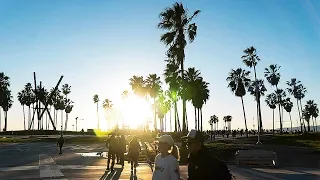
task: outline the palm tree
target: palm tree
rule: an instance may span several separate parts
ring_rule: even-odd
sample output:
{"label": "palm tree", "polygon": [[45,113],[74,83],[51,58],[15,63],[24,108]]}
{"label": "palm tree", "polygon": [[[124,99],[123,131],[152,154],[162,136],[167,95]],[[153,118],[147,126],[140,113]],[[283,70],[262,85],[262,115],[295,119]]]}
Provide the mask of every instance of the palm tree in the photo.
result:
{"label": "palm tree", "polygon": [[95,103],[97,106],[97,110],[98,124],[98,130],[100,130],[100,122],[98,110],[99,104],[99,97],[96,93],[93,97],[94,104]]}
{"label": "palm tree", "polygon": [[293,107],[293,102],[291,102],[290,98],[286,98],[284,101],[284,110],[285,108],[286,112],[290,113],[289,114],[291,125],[291,133],[292,131],[292,124],[291,111]]}
{"label": "palm tree", "polygon": [[179,65],[176,63],[171,59],[165,61],[167,62],[164,72],[165,82],[166,83],[169,85],[168,95],[170,98],[172,102],[174,107],[175,131],[176,132],[180,131],[180,124],[178,112],[177,108],[177,104],[178,98],[179,100],[178,94],[180,94],[181,86],[181,78],[179,75]]}
{"label": "palm tree", "polygon": [[[6,98],[6,91],[10,85],[10,79],[7,75],[6,76],[4,72],[0,72],[0,100],[3,100],[3,102],[1,101],[0,103],[4,103],[4,99]],[[1,108],[3,108],[2,104],[0,104],[0,129],[1,127]]]}
{"label": "palm tree", "polygon": [[192,68],[188,68],[188,70],[186,71],[184,76],[186,81],[185,86],[182,90],[185,95],[186,100],[192,100],[192,103],[194,107],[195,121],[195,129],[199,130],[200,129],[199,125],[200,123],[200,119],[197,120],[197,109],[195,99],[194,97],[196,93],[196,81],[200,78],[201,74],[199,70],[196,70],[193,66]]}
{"label": "palm tree", "polygon": [[232,116],[230,115],[226,115],[228,116],[224,116],[223,119],[225,123],[225,130],[226,130],[230,131],[231,129],[230,127],[230,130],[228,126],[227,128],[227,123],[231,123],[232,119]]}
{"label": "palm tree", "polygon": [[[264,73],[267,80],[271,85],[272,86],[276,86],[276,90],[278,90],[278,85],[280,81],[280,76],[281,78],[279,71],[281,66],[279,66],[276,64],[272,64],[268,67],[270,68],[265,68],[265,72]],[[281,135],[283,131],[282,126],[282,122],[281,107],[281,103],[278,103],[279,110],[280,128],[280,133]],[[279,99],[276,101],[281,102],[282,102],[282,99]],[[280,98],[280,96],[277,97]]]}
{"label": "palm tree", "polygon": [[305,108],[306,106],[306,110],[307,108],[310,114],[311,118],[311,119],[313,123],[313,128],[315,132],[315,127],[316,127],[314,122],[313,119],[315,114],[316,116],[317,112],[317,104],[313,101],[315,100],[308,100],[306,103]]}
{"label": "palm tree", "polygon": [[245,125],[246,136],[248,137],[248,131],[247,126],[246,115],[244,106],[243,97],[244,96],[246,95],[246,89],[249,87],[250,83],[250,79],[249,74],[250,76],[250,71],[247,71],[240,68],[236,69],[237,70],[231,69],[231,72],[230,70],[229,75],[226,80],[229,82],[228,86],[235,95],[236,96],[241,98],[242,105],[244,117]]}
{"label": "palm tree", "polygon": [[23,91],[18,92],[18,100],[22,106],[23,107],[23,111],[24,125],[24,130],[26,130],[26,126],[25,115],[25,111],[24,107],[26,104],[26,95],[25,90],[21,90]]}
{"label": "palm tree", "polygon": [[[51,99],[48,99],[48,105],[55,107],[54,108],[54,123],[57,127],[57,110],[59,110],[59,104],[58,100],[60,99],[58,99],[60,96],[61,91],[58,88],[55,92],[53,87],[50,91],[50,94],[52,94]],[[51,107],[50,108],[51,110]]]}
{"label": "palm tree", "polygon": [[[241,57],[244,63],[247,67],[255,69],[254,70],[254,75],[255,79],[254,82],[258,82],[257,76],[256,69],[257,64],[260,60],[259,56],[257,54],[256,49],[252,46],[243,51],[244,53],[245,54]],[[261,129],[263,129],[262,123],[261,108],[260,99],[260,95],[259,98],[256,99],[257,105],[257,111],[259,124],[258,128],[261,133]],[[255,94],[258,94],[260,92],[255,92]],[[258,87],[254,89],[258,90]],[[258,86],[258,83],[257,84]]]}
{"label": "palm tree", "polygon": [[290,95],[293,95],[296,100],[299,116],[301,128],[301,133],[303,130],[303,125],[301,116],[301,112],[299,106],[299,88],[301,83],[302,82],[296,79],[297,78],[292,78],[291,80],[286,82],[286,84],[290,87],[286,89]]}
{"label": "palm tree", "polygon": [[265,101],[267,105],[268,105],[271,110],[272,108],[273,114],[273,130],[272,132],[274,136],[274,110],[276,107],[277,101],[277,97],[275,93],[270,93],[272,94],[268,94],[266,97],[266,100]]}
{"label": "palm tree", "polygon": [[[154,103],[156,106],[156,99],[160,92],[161,88],[161,84],[160,77],[159,77],[155,74],[149,74],[145,82],[145,86],[147,91],[149,94],[151,98],[153,98]],[[156,132],[157,130],[157,128],[156,111],[158,109],[154,108],[154,126]]]}
{"label": "palm tree", "polygon": [[[210,95],[209,94],[210,92],[208,88],[209,83],[203,80],[203,78],[200,78],[196,80],[194,86],[194,91],[195,89],[194,95],[192,98],[192,103],[195,104],[196,107],[198,111],[197,116],[198,114],[198,129],[202,131],[203,129],[202,112],[202,108],[205,103],[206,103],[209,98]],[[200,114],[200,118],[199,116]]]}
{"label": "palm tree", "polygon": [[31,104],[32,106],[35,102],[35,95],[33,90],[32,87],[31,83],[26,83],[25,88],[24,86],[24,90],[26,94],[26,105],[28,108],[28,129],[32,128],[31,127]]}
{"label": "palm tree", "polygon": [[146,93],[145,81],[144,80],[143,76],[136,76],[134,75],[133,77],[129,79],[130,83],[129,83],[131,87],[133,92],[137,95],[141,97],[145,97]]}
{"label": "palm tree", "polygon": [[[265,95],[265,93],[267,90],[264,84],[264,81],[261,79],[259,79],[255,81],[252,81],[248,88],[248,92],[250,92],[250,94],[254,96],[256,101],[259,101],[260,97]],[[260,117],[261,120],[261,110],[259,110],[260,104],[259,106],[259,102],[257,108],[257,114],[258,118]],[[258,126],[259,133],[261,133],[262,128]]]}
{"label": "palm tree", "polygon": [[[305,95],[307,92],[306,88],[301,84],[298,86],[297,94],[296,95],[299,101],[300,107],[302,112],[302,106],[303,108],[302,104],[302,100],[305,96]],[[305,124],[304,127],[305,129]]]}
{"label": "palm tree", "polygon": [[5,122],[4,126],[3,131],[7,131],[7,123],[8,125],[7,119],[8,114],[7,116],[8,109],[9,110],[12,106],[13,102],[12,98],[13,100],[12,94],[11,96],[11,92],[8,88],[10,87],[0,87],[0,106],[3,108],[5,121],[4,124]]}
{"label": "palm tree", "polygon": [[121,95],[122,95],[122,99],[125,100],[127,98],[128,98],[129,93],[126,89],[125,91],[123,91]]}
{"label": "palm tree", "polygon": [[[181,78],[184,79],[184,72],[185,48],[187,44],[186,37],[187,36],[191,44],[193,42],[197,34],[197,27],[195,23],[192,23],[193,18],[200,13],[200,10],[196,10],[190,17],[188,14],[188,10],[184,8],[182,3],[176,3],[171,7],[167,7],[164,11],[160,13],[160,22],[157,27],[161,29],[168,31],[161,36],[160,41],[164,43],[167,47],[169,45],[168,54],[174,56],[176,60],[178,65],[180,65],[181,73]],[[183,115],[182,124],[183,122],[182,128],[183,132],[186,132],[186,120],[185,122],[186,114],[186,99],[182,96],[183,106]]]}
{"label": "palm tree", "polygon": [[216,132],[217,128],[216,124],[217,124],[219,120],[217,116],[215,115],[214,115],[210,117],[209,123],[211,126],[211,131],[213,131],[213,124],[215,127],[214,129]]}
{"label": "palm tree", "polygon": [[310,123],[311,113],[310,109],[311,111],[310,107],[307,106],[309,105],[305,105],[305,107],[302,111],[302,115],[304,120],[307,122],[308,126],[308,132],[310,132]]}
{"label": "palm tree", "polygon": [[61,130],[63,130],[63,113],[66,107],[66,100],[61,94],[58,99],[59,99],[58,103],[60,103],[58,105],[59,109],[57,109],[61,111]]}
{"label": "palm tree", "polygon": [[282,89],[277,89],[276,88],[275,93],[277,97],[277,103],[279,107],[280,123],[280,133],[281,135],[283,131],[281,130],[283,130],[281,118],[281,107],[283,103],[283,99],[285,99],[286,95],[285,91]]}
{"label": "palm tree", "polygon": [[[68,99],[68,94],[72,93],[71,92],[71,86],[69,84],[66,84],[62,85],[62,92],[64,96],[65,94],[65,98]],[[67,118],[67,112],[66,114],[66,120]],[[66,121],[67,123],[67,120]]]}
{"label": "palm tree", "polygon": [[68,116],[69,112],[70,114],[74,106],[73,105],[74,102],[69,99],[65,99],[65,110],[66,116],[65,127],[65,131],[67,131]]}
{"label": "palm tree", "polygon": [[[111,100],[107,99],[105,99],[102,103],[103,108],[107,114],[108,114],[111,109],[112,109],[113,105]],[[106,119],[108,120],[108,128],[110,128],[111,130],[110,125],[110,119]]]}

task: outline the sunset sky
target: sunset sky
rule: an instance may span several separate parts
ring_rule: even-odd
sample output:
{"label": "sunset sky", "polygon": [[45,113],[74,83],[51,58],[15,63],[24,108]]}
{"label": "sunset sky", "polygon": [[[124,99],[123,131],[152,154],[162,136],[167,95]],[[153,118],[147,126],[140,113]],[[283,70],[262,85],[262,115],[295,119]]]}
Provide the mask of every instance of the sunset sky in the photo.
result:
{"label": "sunset sky", "polygon": [[[65,75],[62,84],[67,83],[71,85],[71,92],[69,96],[76,104],[70,116],[69,130],[75,122],[75,117],[80,117],[85,120],[78,126],[89,128],[96,128],[97,123],[96,108],[92,99],[94,94],[98,94],[101,100],[108,98],[113,101],[116,107],[120,107],[121,101],[121,93],[125,90],[130,90],[129,78],[136,74],[146,76],[151,73],[156,73],[163,78],[163,72],[166,47],[160,41],[160,36],[163,32],[155,27],[159,21],[158,15],[164,8],[172,5],[175,1],[163,0],[159,1],[141,0],[134,1],[76,0],[37,1],[0,0],[0,72],[5,72],[11,79],[11,88],[14,98],[14,104],[8,114],[8,130],[23,129],[23,119],[22,108],[17,99],[17,94],[27,82],[33,82],[33,72],[37,72],[37,79],[43,81],[44,86],[48,88],[54,87],[60,76]],[[210,99],[203,108],[204,129],[209,129],[208,121],[210,116],[216,114],[220,119],[219,127],[222,127],[222,117],[226,115],[233,115],[232,128],[244,128],[244,124],[241,100],[233,95],[227,87],[226,78],[230,69],[239,67],[246,68],[240,58],[243,54],[243,50],[251,45],[255,46],[261,59],[257,67],[258,78],[264,78],[264,69],[271,64],[277,64],[281,66],[281,72],[280,88],[286,88],[285,81],[289,80],[294,77],[302,81],[308,90],[305,100],[313,99],[316,103],[320,103],[319,87],[320,68],[320,1],[314,0],[226,0],[222,1],[214,0],[187,0],[182,2],[191,12],[198,9],[202,11],[195,20],[198,26],[198,35],[195,41],[186,48],[185,67],[195,67],[200,70],[204,79],[210,83]],[[256,106],[252,96],[246,95],[244,99],[248,122],[248,128],[252,129],[254,116],[256,126]],[[265,104],[263,96],[262,103],[262,115],[264,128],[272,128],[272,112]],[[190,129],[194,126],[194,114],[192,106],[187,106]],[[297,108],[294,100],[292,115],[294,127],[298,119]],[[284,127],[290,127],[289,115],[284,113]],[[269,93],[275,90],[265,81]],[[279,127],[278,112],[276,111],[276,127]],[[105,121],[101,105],[101,121]],[[1,124],[3,128],[3,115]]]}

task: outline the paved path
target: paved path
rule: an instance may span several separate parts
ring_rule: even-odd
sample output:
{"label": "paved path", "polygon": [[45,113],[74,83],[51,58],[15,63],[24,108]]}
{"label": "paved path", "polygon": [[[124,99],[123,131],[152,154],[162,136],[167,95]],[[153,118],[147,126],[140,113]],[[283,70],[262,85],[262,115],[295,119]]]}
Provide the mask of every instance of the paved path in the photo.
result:
{"label": "paved path", "polygon": [[[47,179],[72,180],[74,179],[81,180],[98,180],[96,179],[107,180],[127,179],[134,180],[150,180],[152,175],[150,167],[146,164],[142,163],[138,166],[136,176],[131,173],[128,162],[123,169],[116,164],[114,172],[106,171],[106,158],[95,153],[103,150],[103,145],[67,145],[63,155],[57,155],[58,150],[54,143],[31,143],[27,144],[0,144],[0,179],[9,180],[14,180],[24,179],[28,180]],[[316,180],[320,179],[320,169],[314,169],[293,168],[279,169],[245,168],[238,168],[230,164],[229,168],[234,176],[238,179],[243,180],[287,180],[285,179],[296,180],[300,179],[309,180]],[[187,166],[181,166],[180,168],[182,180],[187,178]]]}

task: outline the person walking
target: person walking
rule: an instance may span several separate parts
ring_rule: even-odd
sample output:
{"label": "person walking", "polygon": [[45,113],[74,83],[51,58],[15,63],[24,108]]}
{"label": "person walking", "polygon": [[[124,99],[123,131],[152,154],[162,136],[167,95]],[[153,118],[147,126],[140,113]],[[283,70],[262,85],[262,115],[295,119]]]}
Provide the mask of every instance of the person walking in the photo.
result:
{"label": "person walking", "polygon": [[153,173],[152,180],[178,180],[180,179],[179,166],[178,159],[179,161],[179,151],[178,147],[174,144],[174,142],[173,138],[169,135],[161,135],[158,141],[159,143],[159,151],[160,153],[156,156],[154,165],[155,167]]}
{"label": "person walking", "polygon": [[119,139],[119,145],[118,143],[119,147],[119,153],[120,163],[122,166],[123,168],[124,164],[124,154],[126,151],[126,142],[125,137],[126,136],[122,135],[121,136]]}
{"label": "person walking", "polygon": [[60,137],[58,140],[57,145],[58,145],[60,150],[59,154],[61,155],[62,153],[62,148],[64,144],[64,138],[62,133]]}
{"label": "person walking", "polygon": [[188,180],[231,180],[232,176],[228,168],[224,162],[212,156],[209,151],[204,145],[204,138],[201,132],[196,130],[191,130],[185,138],[186,138],[186,142],[188,151],[190,152],[188,160]]}
{"label": "person walking", "polygon": [[108,149],[108,154],[107,169],[105,170],[109,170],[110,165],[110,161],[112,160],[111,165],[111,170],[112,172],[114,167],[115,161],[115,156],[117,149],[116,150],[117,144],[117,140],[113,134],[112,134],[110,138],[107,141],[106,146],[107,146],[109,150]]}
{"label": "person walking", "polygon": [[129,144],[129,151],[128,153],[131,164],[131,173],[134,169],[134,173],[136,172],[136,168],[138,163],[139,154],[141,150],[140,144],[139,143],[137,139],[137,137],[133,136],[133,137],[130,143]]}

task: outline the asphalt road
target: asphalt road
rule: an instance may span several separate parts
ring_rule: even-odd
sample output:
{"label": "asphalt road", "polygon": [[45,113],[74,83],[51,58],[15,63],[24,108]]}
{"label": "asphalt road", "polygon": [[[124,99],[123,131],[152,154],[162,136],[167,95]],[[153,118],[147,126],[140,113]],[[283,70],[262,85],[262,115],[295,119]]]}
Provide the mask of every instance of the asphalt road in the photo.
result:
{"label": "asphalt road", "polygon": [[[131,174],[129,166],[126,162],[124,169],[119,166],[115,166],[115,172],[106,171],[106,158],[97,154],[96,152],[100,152],[105,150],[103,144],[91,145],[67,145],[65,146],[63,155],[58,155],[58,149],[55,143],[28,143],[26,144],[0,144],[0,180],[12,180],[27,179],[25,180],[49,179],[70,180],[74,179],[81,180],[90,180],[105,179],[112,180],[123,179],[150,180],[152,176],[150,167],[143,163],[141,163],[137,169],[136,175]],[[229,168],[237,180],[283,180],[287,179],[294,180],[302,179],[307,180],[320,180],[320,169],[289,168],[281,169],[244,168],[240,168],[230,165]],[[182,180],[187,178],[187,166],[181,166],[180,168]]]}

